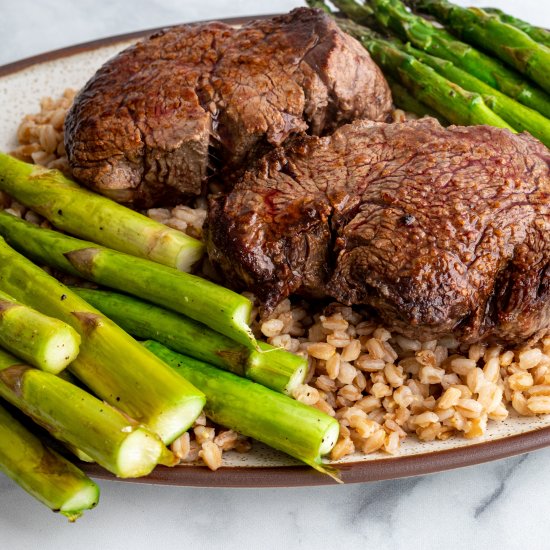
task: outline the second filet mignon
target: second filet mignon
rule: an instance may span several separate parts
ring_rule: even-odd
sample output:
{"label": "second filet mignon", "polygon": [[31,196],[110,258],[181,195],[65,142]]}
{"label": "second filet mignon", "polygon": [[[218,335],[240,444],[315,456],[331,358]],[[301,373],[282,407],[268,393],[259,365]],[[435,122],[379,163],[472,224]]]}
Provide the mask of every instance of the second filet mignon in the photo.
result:
{"label": "second filet mignon", "polygon": [[236,184],[232,192],[211,200],[207,231],[209,256],[235,287],[252,288],[268,310],[293,292],[313,297],[331,297],[347,304],[366,304],[374,308],[391,329],[424,341],[452,332],[466,343],[488,338],[517,343],[550,327],[550,150],[527,134],[515,135],[506,130],[486,126],[442,128],[433,118],[398,124],[389,124],[360,121],[341,128],[328,138],[304,137],[266,156]]}
{"label": "second filet mignon", "polygon": [[103,66],[78,95],[66,119],[65,140],[70,166],[76,179],[118,201],[140,206],[149,206],[166,202],[174,204],[184,195],[199,194],[210,169],[223,167],[229,174],[269,147],[280,145],[290,135],[304,131],[317,135],[329,133],[342,124],[358,118],[385,120],[391,110],[391,94],[381,72],[360,44],[340,30],[331,18],[320,10],[301,8],[282,16],[256,21],[239,28],[216,22],[176,27],[156,34],[124,51]]}

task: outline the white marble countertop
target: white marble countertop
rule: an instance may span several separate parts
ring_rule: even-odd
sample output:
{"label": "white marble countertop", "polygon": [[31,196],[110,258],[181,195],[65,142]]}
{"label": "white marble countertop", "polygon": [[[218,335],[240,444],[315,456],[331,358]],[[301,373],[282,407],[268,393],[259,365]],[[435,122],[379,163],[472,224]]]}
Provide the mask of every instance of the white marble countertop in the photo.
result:
{"label": "white marble countertop", "polygon": [[[550,449],[497,462],[424,477],[357,485],[290,489],[205,489],[155,486],[101,481],[102,504],[72,525],[48,511],[0,473],[0,549],[21,550],[77,548],[83,550],[162,548],[168,550],[184,548],[209,549],[284,549],[364,548],[373,549],[442,550],[484,548],[544,550],[550,548],[550,504],[547,497],[550,486]],[[109,35],[181,22],[250,14],[282,12],[302,3],[294,0],[265,0],[260,3],[253,0],[202,0],[198,2],[171,0],[73,0],[0,0],[0,65],[41,52]],[[550,28],[550,0],[474,0],[472,4],[491,4]]]}

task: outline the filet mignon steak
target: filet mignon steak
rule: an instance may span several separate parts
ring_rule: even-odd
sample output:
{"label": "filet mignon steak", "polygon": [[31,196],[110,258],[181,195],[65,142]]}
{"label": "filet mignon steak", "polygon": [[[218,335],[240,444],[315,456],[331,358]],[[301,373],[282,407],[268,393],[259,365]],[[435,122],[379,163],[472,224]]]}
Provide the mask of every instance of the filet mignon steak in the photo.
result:
{"label": "filet mignon steak", "polygon": [[184,195],[199,194],[206,177],[221,166],[230,174],[268,148],[282,144],[292,134],[305,131],[314,135],[321,135],[357,118],[385,120],[391,109],[391,93],[380,71],[360,44],[340,30],[331,18],[320,10],[299,8],[286,15],[255,21],[238,29],[218,22],[180,26],[160,32],[125,50],[102,67],[78,95],[66,119],[65,130],[66,149],[73,174],[83,183],[121,202],[144,206],[176,201]]}
{"label": "filet mignon steak", "polygon": [[365,304],[373,307],[390,327],[405,335],[426,340],[453,332],[465,343],[486,339],[517,343],[550,327],[550,150],[527,134],[513,135],[510,131],[484,126],[443,128],[434,118],[396,124],[359,121],[342,127],[329,137],[305,136],[267,155],[252,170],[248,171],[228,194],[211,199],[207,231],[209,256],[234,286],[251,287],[269,310],[292,292],[314,297],[332,297],[346,304]]}

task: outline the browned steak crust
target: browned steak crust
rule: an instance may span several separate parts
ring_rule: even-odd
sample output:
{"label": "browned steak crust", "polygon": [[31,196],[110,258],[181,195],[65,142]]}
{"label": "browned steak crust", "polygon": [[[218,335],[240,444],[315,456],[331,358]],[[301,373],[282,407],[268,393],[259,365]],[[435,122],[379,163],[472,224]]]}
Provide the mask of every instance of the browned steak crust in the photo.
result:
{"label": "browned steak crust", "polygon": [[156,34],[126,50],[105,64],[81,91],[67,117],[65,131],[69,162],[75,176],[85,184],[122,202],[145,206],[176,200],[182,195],[199,193],[210,169],[222,167],[228,172],[234,171],[271,146],[278,146],[291,135],[303,131],[320,136],[356,118],[385,120],[391,110],[391,94],[381,72],[358,42],[339,30],[331,18],[319,10],[300,8],[286,15],[253,22],[239,29],[220,23],[179,26]]}
{"label": "browned steak crust", "polygon": [[506,130],[483,126],[442,128],[433,118],[399,124],[389,124],[360,121],[340,128],[332,137],[305,137],[268,155],[241,179],[230,193],[212,200],[207,229],[209,255],[235,285],[251,286],[269,309],[293,292],[317,297],[328,296],[348,304],[367,304],[376,309],[387,325],[408,336],[427,340],[453,331],[466,343],[488,338],[517,343],[550,326],[550,150],[526,134],[514,135]]}

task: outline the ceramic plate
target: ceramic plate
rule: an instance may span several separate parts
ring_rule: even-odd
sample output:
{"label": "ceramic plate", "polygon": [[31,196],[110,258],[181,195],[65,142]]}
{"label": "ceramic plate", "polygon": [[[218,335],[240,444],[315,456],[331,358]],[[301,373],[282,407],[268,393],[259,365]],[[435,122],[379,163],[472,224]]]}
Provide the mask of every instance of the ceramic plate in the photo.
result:
{"label": "ceramic plate", "polygon": [[[343,482],[364,482],[425,474],[489,461],[527,452],[550,445],[550,415],[536,418],[522,418],[512,416],[500,423],[492,422],[485,435],[474,441],[461,438],[452,438],[446,441],[422,442],[407,439],[402,445],[399,455],[394,457],[379,452],[367,456],[351,455],[335,463],[340,468]],[[150,30],[142,32],[108,38],[51,52],[0,67],[0,150],[8,151],[16,147],[16,130],[23,115],[39,111],[39,99],[44,96],[60,96],[65,88],[80,88],[106,60],[141,37],[154,31]],[[282,454],[256,443],[252,451],[246,454],[224,453],[224,467],[213,473],[204,466],[188,465],[172,468],[158,467],[150,476],[133,481],[190,486],[235,487],[260,487],[317,485],[334,483],[328,476],[324,476]],[[113,477],[98,466],[85,464],[83,468],[94,477],[109,478]],[[225,20],[232,24],[239,24],[253,18]]]}

